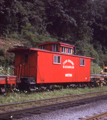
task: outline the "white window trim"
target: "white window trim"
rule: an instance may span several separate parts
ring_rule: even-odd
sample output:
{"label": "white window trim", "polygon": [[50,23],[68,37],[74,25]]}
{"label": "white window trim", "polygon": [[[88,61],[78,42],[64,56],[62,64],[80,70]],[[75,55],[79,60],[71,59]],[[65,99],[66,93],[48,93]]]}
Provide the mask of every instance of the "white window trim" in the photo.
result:
{"label": "white window trim", "polygon": [[[53,63],[56,64],[61,64],[61,56],[57,55],[55,55],[53,57]],[[55,56],[58,57],[56,58],[57,60],[56,59],[57,62],[54,62],[54,60]],[[60,58],[60,63],[58,63],[58,58],[59,56]]]}
{"label": "white window trim", "polygon": [[57,44],[53,44],[52,47],[52,51],[57,52],[58,52],[57,48],[58,49],[57,47],[59,46]]}
{"label": "white window trim", "polygon": [[[61,51],[62,53],[66,53],[66,47],[61,46]],[[64,51],[64,49],[65,49],[65,50]]]}
{"label": "white window trim", "polygon": [[80,63],[80,67],[81,66],[85,66],[85,59],[80,58],[80,60],[84,60],[84,65],[81,65],[81,61]]}
{"label": "white window trim", "polygon": [[45,49],[45,45],[41,45],[40,48],[41,49],[45,50],[43,49]]}
{"label": "white window trim", "polygon": [[[72,54],[72,49],[73,48],[68,48],[68,54],[71,54]],[[70,53],[69,53],[69,49],[70,49]]]}

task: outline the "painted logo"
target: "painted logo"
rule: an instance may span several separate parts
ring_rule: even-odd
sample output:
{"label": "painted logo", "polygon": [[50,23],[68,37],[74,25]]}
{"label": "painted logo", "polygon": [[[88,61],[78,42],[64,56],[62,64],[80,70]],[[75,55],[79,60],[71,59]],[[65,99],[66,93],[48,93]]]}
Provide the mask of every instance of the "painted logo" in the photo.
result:
{"label": "painted logo", "polygon": [[[63,68],[66,69],[74,69],[74,62],[69,59],[68,59],[64,61],[63,64]],[[72,73],[65,73],[65,77],[73,77]]]}
{"label": "painted logo", "polygon": [[65,60],[63,63],[63,68],[74,69],[74,65],[73,61],[72,61],[68,59],[69,60]]}

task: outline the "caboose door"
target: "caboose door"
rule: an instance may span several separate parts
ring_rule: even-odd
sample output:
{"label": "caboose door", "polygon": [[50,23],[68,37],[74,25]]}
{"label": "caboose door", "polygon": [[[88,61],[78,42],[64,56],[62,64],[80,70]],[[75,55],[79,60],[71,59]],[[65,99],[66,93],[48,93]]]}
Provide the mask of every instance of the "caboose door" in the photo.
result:
{"label": "caboose door", "polygon": [[29,68],[28,70],[29,66],[29,54],[24,51],[26,50],[22,51],[17,54],[15,60],[16,58],[17,64],[16,62],[17,69],[16,73],[17,71],[17,76],[24,77],[28,77],[29,73]]}
{"label": "caboose door", "polygon": [[21,64],[20,62],[21,66],[21,76],[23,77],[27,77],[28,71],[28,64],[29,60],[28,62],[28,55],[29,57],[28,53],[22,52],[21,55]]}
{"label": "caboose door", "polygon": [[37,52],[35,51],[28,51],[30,52],[26,52],[24,58],[24,62],[23,60],[24,64],[22,70],[22,72],[25,78],[26,77],[36,77],[36,73],[37,69],[36,71],[37,67]]}
{"label": "caboose door", "polygon": [[37,75],[37,71],[36,73],[37,69],[36,71],[37,67],[37,51],[23,50],[20,51],[22,52],[17,52],[15,55],[15,67],[16,67],[15,71],[15,75],[17,75],[19,77],[36,77]]}

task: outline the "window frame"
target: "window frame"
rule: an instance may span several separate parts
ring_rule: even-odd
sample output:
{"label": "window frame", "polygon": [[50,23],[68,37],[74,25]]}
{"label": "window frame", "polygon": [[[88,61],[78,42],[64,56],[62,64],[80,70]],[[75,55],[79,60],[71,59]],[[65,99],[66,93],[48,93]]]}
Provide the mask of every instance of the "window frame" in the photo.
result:
{"label": "window frame", "polygon": [[58,44],[53,44],[52,47],[52,51],[57,52],[58,52]]}
{"label": "window frame", "polygon": [[[85,59],[80,58],[80,66],[85,66]],[[82,61],[81,62],[81,60],[82,60]],[[82,64],[81,65],[81,63],[82,63]]]}
{"label": "window frame", "polygon": [[61,56],[57,55],[53,55],[53,63],[56,64],[61,64]]}
{"label": "window frame", "polygon": [[41,49],[45,50],[45,45],[41,45],[40,48]]}
{"label": "window frame", "polygon": [[72,54],[72,48],[68,48],[68,54]]}
{"label": "window frame", "polygon": [[66,53],[66,47],[61,46],[61,53]]}
{"label": "window frame", "polygon": [[28,54],[25,54],[24,61],[24,63],[28,63]]}

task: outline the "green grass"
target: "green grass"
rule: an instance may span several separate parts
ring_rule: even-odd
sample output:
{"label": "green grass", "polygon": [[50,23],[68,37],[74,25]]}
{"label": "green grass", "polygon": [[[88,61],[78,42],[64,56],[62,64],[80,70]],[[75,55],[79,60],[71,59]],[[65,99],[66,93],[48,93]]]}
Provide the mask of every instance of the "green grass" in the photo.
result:
{"label": "green grass", "polygon": [[69,95],[80,94],[92,92],[102,91],[107,90],[107,86],[105,86],[103,87],[86,88],[79,88],[75,89],[71,88],[71,89],[66,88],[68,89],[63,89],[51,91],[41,92],[36,92],[28,94],[27,92],[27,94],[23,93],[8,93],[5,95],[0,95],[0,104],[6,104],[20,102],[28,101],[32,100],[36,100],[50,98],[64,96]]}

